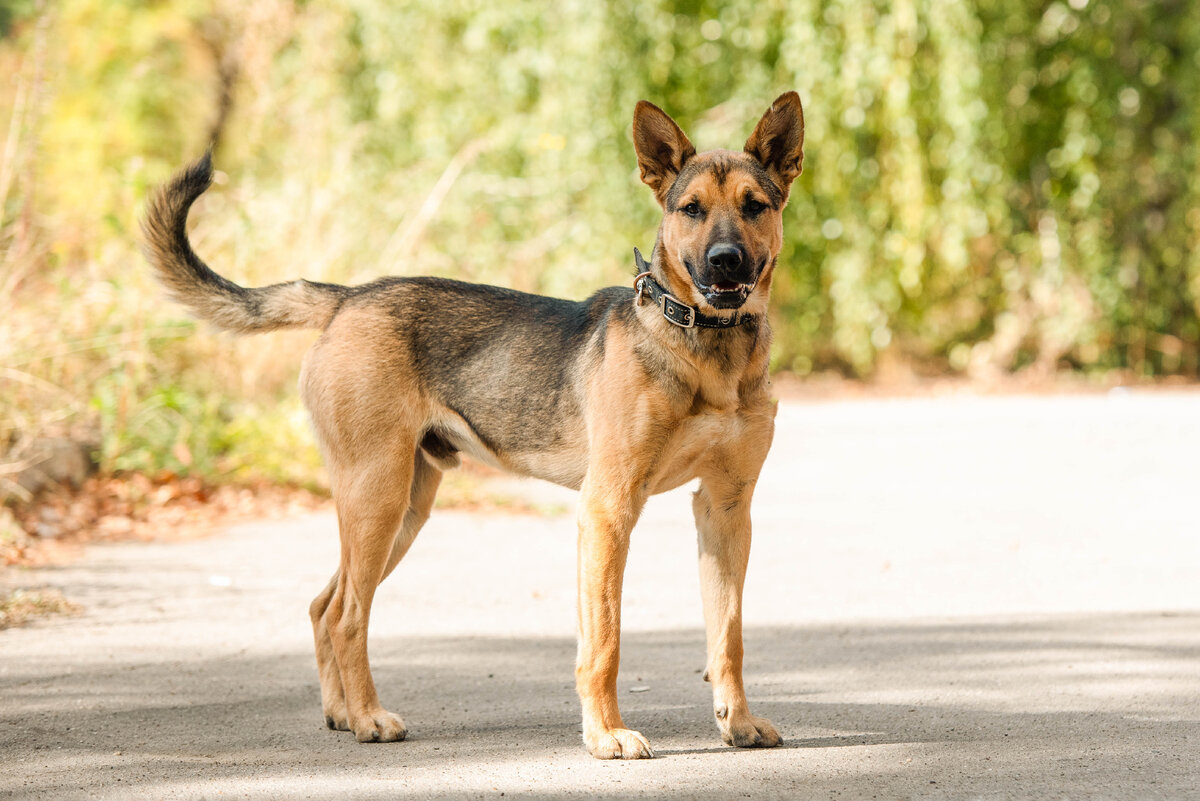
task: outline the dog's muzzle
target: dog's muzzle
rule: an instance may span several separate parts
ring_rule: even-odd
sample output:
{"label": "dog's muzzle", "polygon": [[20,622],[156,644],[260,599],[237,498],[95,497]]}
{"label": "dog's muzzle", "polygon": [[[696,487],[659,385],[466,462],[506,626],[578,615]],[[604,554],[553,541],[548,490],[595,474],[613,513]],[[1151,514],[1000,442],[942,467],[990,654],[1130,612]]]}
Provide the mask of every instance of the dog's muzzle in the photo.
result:
{"label": "dog's muzzle", "polygon": [[741,247],[735,244],[722,242],[713,245],[706,251],[704,268],[693,275],[694,281],[709,304],[716,308],[727,309],[737,309],[745,303],[755,283],[754,271]]}

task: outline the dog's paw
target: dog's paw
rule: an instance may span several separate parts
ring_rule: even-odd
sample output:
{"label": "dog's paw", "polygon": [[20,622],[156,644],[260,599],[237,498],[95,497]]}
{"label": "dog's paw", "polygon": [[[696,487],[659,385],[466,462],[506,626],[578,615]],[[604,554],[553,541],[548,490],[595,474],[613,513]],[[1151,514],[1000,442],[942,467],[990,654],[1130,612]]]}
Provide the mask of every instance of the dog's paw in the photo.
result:
{"label": "dog's paw", "polygon": [[350,727],[358,741],[363,743],[382,742],[391,742],[404,740],[407,734],[407,729],[402,719],[396,715],[380,708],[351,722]]}
{"label": "dog's paw", "polygon": [[654,753],[645,737],[637,731],[626,729],[609,729],[585,734],[584,739],[588,752],[597,759],[635,759],[654,758]]}
{"label": "dog's paw", "polygon": [[337,731],[349,731],[350,727],[348,718],[344,710],[337,711],[329,710],[325,710],[324,715],[325,724],[329,729]]}
{"label": "dog's paw", "polygon": [[725,744],[738,747],[759,747],[766,748],[778,746],[782,743],[782,738],[768,719],[747,714],[735,719],[722,719],[720,707],[716,713],[718,726]]}

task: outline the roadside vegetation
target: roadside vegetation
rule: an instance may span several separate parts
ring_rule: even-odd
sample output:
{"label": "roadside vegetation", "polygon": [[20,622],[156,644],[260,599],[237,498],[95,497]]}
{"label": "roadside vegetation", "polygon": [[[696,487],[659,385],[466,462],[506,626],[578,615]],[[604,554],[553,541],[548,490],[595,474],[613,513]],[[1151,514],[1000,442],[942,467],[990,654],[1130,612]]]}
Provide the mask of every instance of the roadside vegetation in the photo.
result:
{"label": "roadside vegetation", "polygon": [[65,599],[59,591],[52,589],[19,589],[5,595],[0,595],[0,629],[19,626],[31,618],[59,614],[75,614],[80,610],[77,605]]}

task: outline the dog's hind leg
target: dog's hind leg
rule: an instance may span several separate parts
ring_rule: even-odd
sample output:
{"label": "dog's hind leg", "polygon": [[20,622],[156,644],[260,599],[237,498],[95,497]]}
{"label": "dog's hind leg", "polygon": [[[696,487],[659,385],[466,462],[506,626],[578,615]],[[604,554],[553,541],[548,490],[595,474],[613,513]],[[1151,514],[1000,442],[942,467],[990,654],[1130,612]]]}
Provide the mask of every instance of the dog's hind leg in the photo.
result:
{"label": "dog's hind leg", "polygon": [[[323,711],[327,726],[332,729],[350,730],[344,687],[335,657],[325,614],[336,589],[341,573],[339,569],[322,592],[315,598],[310,607],[310,616],[313,624],[316,655],[322,692]],[[443,472],[430,464],[421,453],[416,453],[409,506],[394,539],[390,556],[384,570],[383,579],[387,578],[406,553],[429,516]]]}
{"label": "dog's hind leg", "polygon": [[[397,438],[352,468],[338,467],[331,469],[341,542],[340,570],[322,617],[329,640],[345,700],[346,724],[360,742],[383,742],[403,739],[408,734],[401,717],[382,709],[370,671],[367,648],[369,618],[375,590],[389,570],[408,547],[419,526],[415,526],[401,545],[399,539],[405,529],[414,479],[416,443],[415,438]],[[327,688],[336,704],[337,690],[323,685],[323,695]],[[321,659],[322,641],[318,636],[317,651]],[[412,518],[423,522],[427,512]]]}
{"label": "dog's hind leg", "polygon": [[409,505],[400,528],[394,541],[391,553],[381,581],[389,576],[408,551],[419,532],[428,519],[444,472],[430,464],[419,449],[415,458]]}
{"label": "dog's hind leg", "polygon": [[321,688],[323,713],[326,725],[331,729],[349,730],[349,725],[344,692],[325,618],[325,614],[339,581],[341,574],[340,568],[334,574],[326,586],[310,605],[310,617],[313,627],[316,657]]}

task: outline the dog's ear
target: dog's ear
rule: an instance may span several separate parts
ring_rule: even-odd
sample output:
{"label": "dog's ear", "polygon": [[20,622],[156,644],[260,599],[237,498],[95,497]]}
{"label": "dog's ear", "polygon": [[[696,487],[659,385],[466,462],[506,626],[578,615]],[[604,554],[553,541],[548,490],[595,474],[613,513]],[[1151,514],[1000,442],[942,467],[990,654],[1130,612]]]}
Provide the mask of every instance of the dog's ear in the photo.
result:
{"label": "dog's ear", "polygon": [[745,145],[744,150],[762,164],[779,184],[786,198],[791,182],[802,172],[804,133],[803,110],[799,96],[794,90],[778,97],[761,119]]}
{"label": "dog's ear", "polygon": [[664,202],[667,193],[685,163],[696,154],[696,150],[678,125],[664,112],[652,103],[642,100],[636,105],[633,124],[634,143],[642,180],[653,190],[660,204]]}

